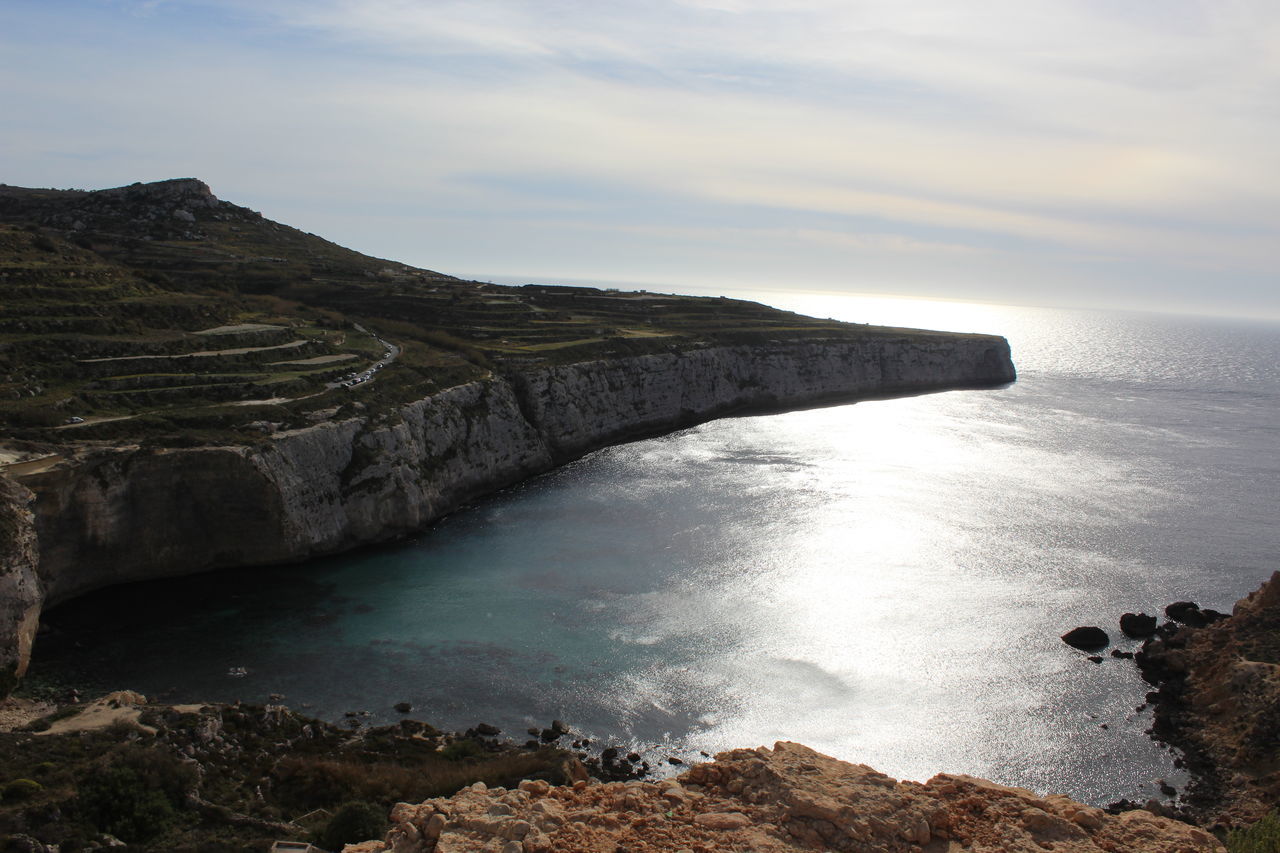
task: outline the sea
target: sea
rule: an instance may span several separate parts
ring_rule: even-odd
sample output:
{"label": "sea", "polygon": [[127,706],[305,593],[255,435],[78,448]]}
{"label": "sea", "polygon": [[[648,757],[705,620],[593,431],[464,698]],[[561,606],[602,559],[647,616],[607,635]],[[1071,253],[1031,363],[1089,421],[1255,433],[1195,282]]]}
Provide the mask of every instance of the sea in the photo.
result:
{"label": "sea", "polygon": [[1227,611],[1280,566],[1280,326],[1273,322],[1027,308],[813,293],[752,293],[760,301],[821,317],[1007,336],[1020,374],[1015,384],[724,420],[600,451],[474,504],[404,542],[292,566],[226,571],[102,590],[54,610],[34,652],[37,677],[84,688],[132,688],[164,701],[264,701],[276,693],[291,707],[332,721],[379,725],[401,718],[392,706],[409,701],[412,716],[451,730],[489,722],[520,741],[557,718],[594,744],[640,750],[653,765],[788,739],[907,780],[961,772],[1098,804],[1159,796],[1157,779],[1183,784],[1173,752],[1148,738],[1147,690],[1132,661],[1105,655],[1097,664],[1059,639],[1078,624],[1103,626],[1120,652],[1137,648],[1117,628],[1123,612],[1157,613],[1177,599]]}

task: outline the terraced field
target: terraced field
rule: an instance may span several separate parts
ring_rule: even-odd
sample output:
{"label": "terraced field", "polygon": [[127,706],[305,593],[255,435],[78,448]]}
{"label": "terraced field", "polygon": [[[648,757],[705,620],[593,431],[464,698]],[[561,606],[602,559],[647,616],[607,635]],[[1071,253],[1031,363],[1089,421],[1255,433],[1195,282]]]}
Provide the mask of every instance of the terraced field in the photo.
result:
{"label": "terraced field", "polygon": [[508,287],[470,281],[362,255],[215,197],[199,180],[181,179],[99,191],[37,190],[0,186],[0,438],[46,446],[66,442],[133,440],[164,444],[259,441],[264,433],[344,415],[343,407],[359,408],[374,416],[393,416],[396,405],[471,378],[550,361],[563,362],[785,337],[841,338],[909,332],[867,330],[770,309],[750,302],[554,286]]}

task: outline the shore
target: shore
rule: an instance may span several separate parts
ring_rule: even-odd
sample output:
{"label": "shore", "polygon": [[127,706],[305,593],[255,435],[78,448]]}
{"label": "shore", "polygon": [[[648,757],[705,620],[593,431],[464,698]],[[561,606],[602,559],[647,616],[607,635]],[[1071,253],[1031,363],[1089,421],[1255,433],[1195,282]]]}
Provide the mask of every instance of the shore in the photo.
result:
{"label": "shore", "polygon": [[[1255,822],[1278,803],[1280,735],[1280,573],[1236,605],[1233,616],[1202,624],[1194,609],[1171,607],[1183,621],[1166,623],[1136,656],[1141,673],[1157,688],[1147,697],[1157,708],[1152,735],[1181,751],[1194,780],[1172,805],[1122,803],[1105,810],[965,776],[940,775],[924,783],[898,782],[865,766],[842,762],[795,743],[729,751],[670,780],[653,781],[646,758],[582,739],[560,722],[527,733],[505,733],[485,724],[450,734],[407,716],[395,725],[370,728],[354,717],[338,725],[308,718],[280,704],[174,705],[153,703],[127,690],[83,702],[10,697],[0,710],[0,831],[35,853],[104,847],[122,840],[137,849],[263,849],[274,840],[320,839],[345,805],[363,803],[376,814],[392,816],[390,830],[369,830],[350,853],[464,851],[749,851],[840,849],[935,851],[1218,851],[1225,831]],[[160,797],[137,799],[139,788],[157,789]]]}

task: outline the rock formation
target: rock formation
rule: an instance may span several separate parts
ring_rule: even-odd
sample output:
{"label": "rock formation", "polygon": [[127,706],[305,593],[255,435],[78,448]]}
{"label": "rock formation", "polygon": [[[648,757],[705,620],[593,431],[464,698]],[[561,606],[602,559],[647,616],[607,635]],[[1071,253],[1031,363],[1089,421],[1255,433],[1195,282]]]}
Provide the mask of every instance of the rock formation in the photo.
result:
{"label": "rock formation", "polygon": [[1186,796],[1186,809],[1202,826],[1233,827],[1257,821],[1280,801],[1280,575],[1278,571],[1257,590],[1236,604],[1232,616],[1200,628],[1186,625],[1169,636],[1149,640],[1136,658],[1146,678],[1158,686],[1154,735],[1182,749],[1196,780]]}
{"label": "rock formation", "polygon": [[1218,841],[1203,830],[1139,810],[1113,815],[1057,795],[1043,796],[968,776],[938,775],[924,784],[897,781],[866,766],[842,762],[797,744],[782,742],[771,749],[740,749],[720,754],[714,762],[698,765],[677,779],[654,782],[603,783],[582,781],[561,788],[528,779],[512,791],[476,784],[451,797],[395,806],[391,815],[393,825],[384,840],[346,846],[345,853],[456,853],[487,851],[506,853],[631,853],[735,851],[759,853],[823,850],[935,853],[1044,853],[1192,853],[1224,850]]}
{"label": "rock formation", "polygon": [[43,596],[37,575],[38,551],[33,514],[30,507],[34,497],[30,491],[0,474],[0,627],[0,695],[6,695],[26,672],[40,612]]}

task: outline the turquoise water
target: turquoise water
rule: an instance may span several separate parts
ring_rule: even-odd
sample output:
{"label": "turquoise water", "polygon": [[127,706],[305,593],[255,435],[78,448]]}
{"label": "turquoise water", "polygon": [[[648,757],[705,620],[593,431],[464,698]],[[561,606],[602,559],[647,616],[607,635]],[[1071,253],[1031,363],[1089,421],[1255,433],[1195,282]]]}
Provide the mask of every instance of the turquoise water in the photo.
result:
{"label": "turquoise water", "polygon": [[287,697],[286,703],[334,719],[359,708],[389,722],[394,702],[411,701],[418,717],[455,729],[486,721],[513,733],[560,718],[596,739],[683,755],[792,739],[907,779],[959,771],[1096,802],[1153,794],[1155,778],[1177,779],[1171,756],[1144,736],[1150,713],[1135,711],[1146,690],[1130,661],[1089,662],[1057,639],[1078,623],[1114,627],[1119,614],[1187,598],[1224,610],[1270,574],[1280,538],[1275,521],[1280,468],[1274,417],[1280,397],[1280,328],[1261,324],[775,293],[763,300],[822,316],[1008,335],[1021,373],[1019,383],[1003,389],[946,393],[711,423],[667,437],[608,449],[453,515],[407,543],[291,567],[229,572],[103,591],[50,614],[60,632],[39,642],[35,668],[59,677],[182,700]]}

